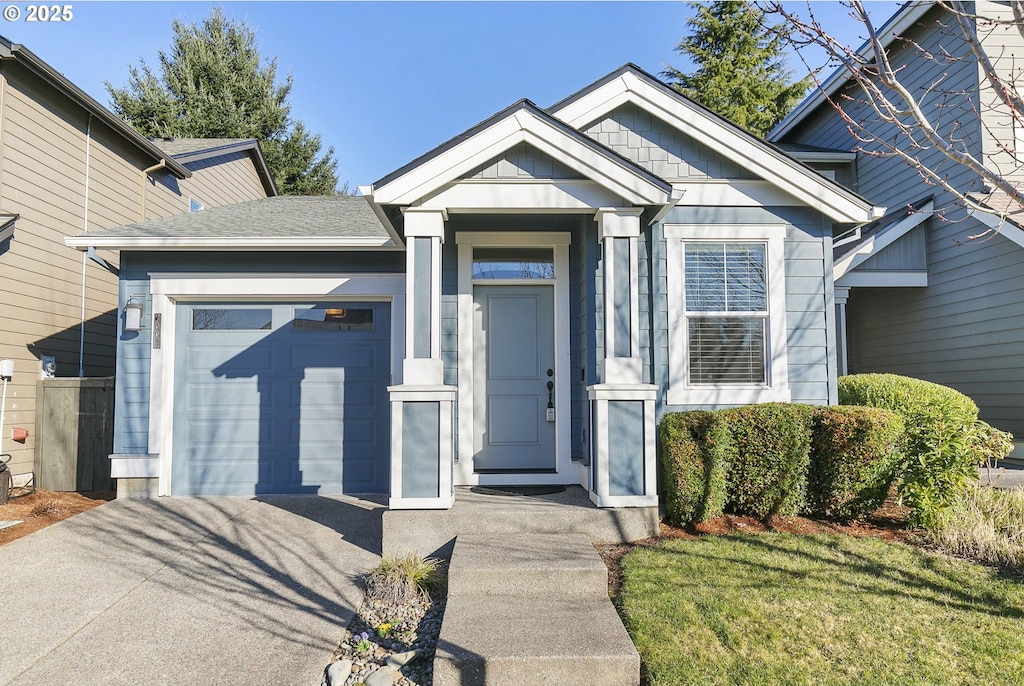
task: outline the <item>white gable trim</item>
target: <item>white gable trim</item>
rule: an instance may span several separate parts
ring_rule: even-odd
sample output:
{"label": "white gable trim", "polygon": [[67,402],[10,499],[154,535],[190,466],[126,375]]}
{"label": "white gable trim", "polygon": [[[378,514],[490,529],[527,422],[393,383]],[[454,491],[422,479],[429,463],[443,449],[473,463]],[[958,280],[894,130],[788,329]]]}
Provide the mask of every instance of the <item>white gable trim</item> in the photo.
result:
{"label": "white gable trim", "polygon": [[426,209],[447,209],[450,213],[467,212],[481,213],[517,211],[553,213],[565,212],[569,213],[592,212],[594,208],[618,204],[621,200],[619,196],[593,181],[569,180],[484,180],[466,179],[450,185],[417,206]]}
{"label": "white gable trim", "polygon": [[980,209],[975,209],[970,212],[970,216],[976,219],[990,229],[1015,243],[1020,246],[1024,247],[1024,231],[1012,221],[993,213],[985,212]]}
{"label": "white gable trim", "polygon": [[920,210],[909,215],[884,231],[872,236],[857,250],[843,255],[833,266],[833,277],[836,282],[872,256],[877,254],[926,220],[932,215],[934,206],[932,201],[928,201]]}
{"label": "white gable trim", "polygon": [[465,176],[476,168],[520,143],[527,143],[578,173],[600,184],[631,205],[655,205],[668,203],[670,192],[627,163],[616,159],[568,133],[527,109],[522,108],[384,185],[371,188],[374,201],[380,204],[411,205]]}
{"label": "white gable trim", "polygon": [[683,133],[701,141],[709,141],[715,149],[734,162],[838,222],[861,223],[881,216],[881,211],[839,187],[769,146],[758,143],[745,133],[704,110],[665,92],[632,72],[625,73],[568,104],[552,113],[573,127],[579,129],[627,103],[635,104]]}

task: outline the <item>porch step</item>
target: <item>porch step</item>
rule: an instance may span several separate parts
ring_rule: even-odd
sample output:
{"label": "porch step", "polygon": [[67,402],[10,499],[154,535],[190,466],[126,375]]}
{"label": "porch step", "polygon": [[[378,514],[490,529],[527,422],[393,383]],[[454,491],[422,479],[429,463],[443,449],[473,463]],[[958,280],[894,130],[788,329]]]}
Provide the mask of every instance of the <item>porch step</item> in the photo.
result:
{"label": "porch step", "polygon": [[507,496],[476,493],[465,487],[456,488],[455,504],[449,510],[388,510],[383,513],[382,530],[382,555],[399,556],[408,554],[448,556],[455,537],[464,534],[488,534],[495,537],[523,534],[582,533],[594,544],[610,544],[627,542],[656,536],[660,530],[657,507],[623,508],[598,508],[590,500],[586,490],[578,486],[570,486],[562,493],[538,496]]}
{"label": "porch step", "polygon": [[591,595],[597,597],[607,596],[607,568],[585,535],[539,534],[504,536],[496,541],[494,535],[472,535],[460,535],[456,540],[458,565],[454,556],[449,571],[449,596],[504,595],[542,597]]}
{"label": "porch step", "polygon": [[607,595],[607,572],[600,558],[584,534],[491,536],[469,534],[456,538],[449,571],[449,595],[434,664],[435,686],[481,686],[534,683],[567,686],[637,686],[640,679],[640,658]]}

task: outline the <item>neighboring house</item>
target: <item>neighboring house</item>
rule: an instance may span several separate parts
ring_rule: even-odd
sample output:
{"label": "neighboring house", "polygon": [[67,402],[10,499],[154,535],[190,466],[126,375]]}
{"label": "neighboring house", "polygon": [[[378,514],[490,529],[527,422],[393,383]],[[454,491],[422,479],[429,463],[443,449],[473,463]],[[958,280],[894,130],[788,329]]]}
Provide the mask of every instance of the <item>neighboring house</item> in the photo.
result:
{"label": "neighboring house", "polygon": [[[0,447],[13,456],[11,467],[16,474],[31,471],[35,446],[36,384],[41,375],[41,357],[54,356],[58,376],[110,376],[114,374],[117,293],[116,254],[95,260],[63,245],[65,236],[199,209],[276,194],[256,141],[149,141],[24,47],[0,38],[0,215],[0,284],[0,359],[14,360],[14,373],[7,390],[5,421]],[[10,439],[12,426],[30,429],[28,440],[17,444]]]}
{"label": "neighboring house", "polygon": [[386,492],[391,508],[450,508],[456,485],[580,483],[599,506],[656,506],[655,429],[664,411],[771,401],[835,403],[837,371],[831,253],[834,227],[859,225],[880,215],[879,208],[694,103],[630,64],[545,110],[524,99],[361,190],[365,197],[274,198],[76,236],[66,242],[80,249],[107,248],[122,252],[121,303],[143,302],[142,330],[119,332],[114,468],[121,495]]}
{"label": "neighboring house", "polygon": [[[811,95],[769,135],[769,139],[810,165],[835,172],[837,179],[866,198],[891,210],[888,217],[836,241],[834,274],[838,314],[841,372],[893,372],[952,386],[977,400],[983,420],[1024,438],[1024,232],[1020,223],[1006,221],[992,237],[973,241],[968,239],[1000,224],[994,215],[958,208],[952,194],[935,185],[927,185],[916,171],[897,159],[855,152],[860,145],[825,95],[840,99],[852,118],[871,116],[857,102],[858,92],[842,69],[824,83],[822,91]],[[947,130],[954,126],[973,154],[1013,178],[1024,180],[1022,165],[996,142],[1024,140],[1013,130],[1012,119],[997,101],[963,37],[954,29],[955,19],[932,2],[904,5],[880,31],[903,82],[918,96],[931,88],[934,96],[925,100],[928,111]],[[985,34],[983,43],[1002,71],[1024,52],[1024,39],[1015,27],[1007,25]],[[982,194],[982,184],[976,174],[933,151],[924,157],[929,165],[943,170],[952,185],[961,191]],[[979,15],[1012,17],[1008,6],[979,1],[975,7]],[[960,104],[946,93],[973,93],[972,105]],[[981,195],[981,201],[1002,210],[1006,202]],[[873,130],[882,139],[893,134],[887,124]]]}

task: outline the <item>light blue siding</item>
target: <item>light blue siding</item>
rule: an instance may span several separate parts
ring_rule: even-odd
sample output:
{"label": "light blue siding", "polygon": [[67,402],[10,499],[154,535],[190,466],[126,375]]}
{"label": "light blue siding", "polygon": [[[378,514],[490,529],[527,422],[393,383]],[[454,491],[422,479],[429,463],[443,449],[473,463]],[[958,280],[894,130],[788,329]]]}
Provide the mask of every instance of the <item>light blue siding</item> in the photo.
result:
{"label": "light blue siding", "polygon": [[427,358],[431,357],[430,340],[432,314],[431,280],[431,238],[417,237],[412,239],[415,248],[414,281],[414,303],[410,304],[414,307],[413,358]]}
{"label": "light blue siding", "polygon": [[469,174],[466,178],[485,180],[530,179],[582,179],[582,176],[565,165],[526,143],[520,143],[496,158],[491,160]]}
{"label": "light blue siding", "polygon": [[581,128],[584,133],[640,166],[666,180],[702,178],[754,178],[751,174],[701,142],[676,130],[664,122],[633,105],[624,105],[601,119]]}
{"label": "light blue siding", "polygon": [[644,461],[644,449],[643,401],[608,401],[608,454],[609,495],[620,496],[643,495],[645,486]]}
{"label": "light blue siding", "polygon": [[[1000,428],[1024,436],[1024,319],[1021,315],[1024,291],[1024,248],[998,235],[986,241],[970,241],[966,238],[985,229],[955,206],[954,197],[937,186],[924,184],[917,172],[897,160],[859,154],[857,191],[876,204],[894,208],[932,193],[935,207],[944,209],[947,221],[932,218],[892,247],[865,262],[861,270],[928,269],[927,288],[853,288],[847,306],[850,372],[887,372],[910,375],[954,387],[972,397],[979,404],[982,418]],[[944,15],[933,9],[907,32],[907,49],[896,55],[895,67],[901,69],[912,92],[921,92],[941,80],[942,88],[934,91],[936,100],[948,92],[978,93],[979,70],[975,59],[959,59],[970,52],[967,44],[954,38],[956,32],[934,27]],[[862,144],[851,137],[844,121],[827,104],[807,117],[785,140],[850,151]],[[985,139],[981,117],[967,104],[942,109],[943,126],[958,125],[958,135],[980,157]],[[980,187],[974,172],[946,161],[934,150],[922,158],[927,165],[940,165],[947,181],[961,190]],[[1021,37],[1011,30],[994,37],[996,52],[1018,49]],[[995,115],[981,107],[987,130],[1009,127],[1010,117]],[[880,123],[875,129],[884,140],[894,132]],[[921,59],[915,43],[936,59]],[[851,106],[849,113],[855,117],[864,110]],[[987,91],[981,95],[983,104],[993,98]],[[911,253],[923,242],[923,250]]]}
{"label": "light blue siding", "polygon": [[407,402],[402,404],[403,410],[402,437],[402,498],[437,498],[440,493],[440,407],[438,402]]}
{"label": "light blue siding", "polygon": [[631,321],[630,292],[635,286],[630,278],[629,239],[625,238],[613,238],[610,243],[612,247],[615,278],[615,291],[613,297],[615,310],[613,314],[615,322],[615,349],[614,354],[618,357],[629,357],[632,353],[629,333]]}

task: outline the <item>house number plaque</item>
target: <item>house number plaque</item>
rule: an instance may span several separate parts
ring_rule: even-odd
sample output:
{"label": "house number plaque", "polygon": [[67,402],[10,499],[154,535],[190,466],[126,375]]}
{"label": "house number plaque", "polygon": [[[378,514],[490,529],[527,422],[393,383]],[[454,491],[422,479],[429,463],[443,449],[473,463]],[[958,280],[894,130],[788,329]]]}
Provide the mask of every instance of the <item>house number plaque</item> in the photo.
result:
{"label": "house number plaque", "polygon": [[152,345],[153,349],[161,349],[161,343],[162,319],[162,313],[155,313],[154,315],[152,341]]}

